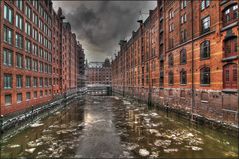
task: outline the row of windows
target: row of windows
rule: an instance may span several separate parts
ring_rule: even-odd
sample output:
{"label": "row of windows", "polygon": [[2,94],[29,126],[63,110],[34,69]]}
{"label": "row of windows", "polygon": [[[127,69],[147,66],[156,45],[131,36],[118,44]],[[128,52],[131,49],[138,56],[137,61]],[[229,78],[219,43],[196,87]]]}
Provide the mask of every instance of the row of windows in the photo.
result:
{"label": "row of windows", "polygon": [[[224,66],[223,74],[224,82],[224,88],[237,88],[237,65],[235,64],[229,64]],[[200,69],[200,84],[203,85],[209,85],[210,83],[210,68],[208,67],[202,67],[204,68]],[[180,72],[180,84],[187,84],[187,73],[183,68]],[[174,75],[173,71],[170,71],[168,74],[168,83],[169,85],[173,85],[174,83]]]}
{"label": "row of windows", "polygon": [[[225,26],[234,22],[238,19],[238,4],[233,4],[235,5],[231,5],[225,9],[224,8],[223,15],[223,22],[224,26]],[[201,21],[201,32],[202,34],[207,32],[210,31],[210,16],[205,16]],[[202,0],[201,3],[201,9],[203,10],[210,5],[210,0]],[[181,24],[185,23],[187,21],[187,17],[185,13],[184,15],[181,16],[180,21]],[[187,6],[186,3],[187,3],[186,0],[182,0],[181,3],[181,9],[185,8]],[[170,22],[169,23],[169,32],[172,32],[174,29],[174,24]],[[171,9],[169,12],[169,19],[172,19],[174,16],[174,11]],[[182,42],[184,42],[183,40]]]}
{"label": "row of windows", "polygon": [[[39,63],[37,59],[33,59],[27,56],[25,58],[25,68],[26,70],[30,70],[48,73],[51,74],[52,72],[52,66],[50,64],[44,63],[40,61],[39,60]],[[4,65],[9,67],[13,66],[13,52],[9,50],[5,49],[4,48],[3,55],[3,63]],[[24,68],[24,59],[23,55],[17,53],[16,56],[16,67],[22,69],[20,68]]]}
{"label": "row of windows", "polygon": [[[25,86],[26,88],[35,87],[33,88],[39,87],[43,87],[43,86],[47,87],[52,86],[52,80],[53,79],[49,78],[50,79],[41,77],[40,78],[28,76],[25,76]],[[4,89],[12,89],[13,87],[13,76],[10,74],[4,74]],[[21,75],[16,75],[16,88],[23,88],[23,76]],[[39,86],[38,84],[39,81]]]}
{"label": "row of windows", "polygon": [[[36,11],[37,9],[39,13],[43,18],[43,19],[47,21],[48,25],[50,26],[52,25],[52,21],[50,17],[39,3],[39,1],[37,0],[30,0],[32,1],[28,1],[33,5],[34,8],[35,6]],[[32,12],[34,13],[34,11],[32,11],[31,7],[27,4],[25,4],[25,12],[24,12],[28,19],[31,20],[32,20],[32,16],[31,18]],[[23,0],[15,0],[15,4],[17,8],[21,11],[23,11],[24,5]],[[6,7],[12,10],[11,8],[6,5]]]}
{"label": "row of windows", "polygon": [[[210,41],[206,40],[207,41],[202,42],[200,46],[200,55],[201,59],[206,59],[210,57]],[[187,56],[185,48],[184,50],[183,48],[180,52],[180,64],[186,64],[187,60]],[[168,57],[168,66],[170,67],[174,65],[174,61],[173,54],[169,54]]]}
{"label": "row of windows", "polygon": [[[205,67],[201,69],[200,72],[200,84],[204,85],[205,83],[206,85],[210,84],[210,69],[209,67]],[[180,84],[187,84],[187,73],[183,68],[180,72]],[[168,74],[168,83],[169,85],[173,85],[174,83],[174,75],[173,71],[170,71]]]}
{"label": "row of windows", "polygon": [[[208,17],[203,18],[201,22],[201,33],[205,33],[209,31],[210,31],[210,16],[206,16]],[[180,34],[180,38],[181,42],[182,43],[187,41],[187,32],[184,28],[184,30],[181,30]],[[174,47],[174,40],[173,38],[169,38],[168,40],[169,46],[168,45],[169,49],[170,49]],[[169,26],[169,32],[175,31],[174,30],[174,23],[170,23]],[[186,14],[181,17],[181,22],[182,24],[186,22]]]}
{"label": "row of windows", "polygon": [[[23,36],[17,33],[16,32],[15,39],[15,47],[19,49],[23,49],[23,46],[25,42],[25,51],[29,53],[33,53],[34,55],[38,56],[38,52],[39,53],[39,57],[44,58],[44,59],[50,61],[48,62],[52,62],[52,57],[51,53],[44,50],[39,46],[38,48],[37,44],[33,43],[31,43],[31,41],[26,38],[25,41],[24,41]],[[12,30],[4,26],[4,42],[5,42],[11,45],[13,44],[13,37]],[[47,42],[46,42],[46,44],[51,44]]]}
{"label": "row of windows", "polygon": [[[40,33],[38,34],[37,30],[33,29],[33,32],[32,37],[38,42],[43,45],[50,50],[52,50],[52,43]],[[14,40],[13,34],[13,30],[4,25],[4,42],[5,42],[11,45],[13,44],[13,38]],[[15,39],[15,44],[17,48],[22,49],[23,49],[23,36],[20,34],[16,32]],[[26,37],[25,44],[25,50],[28,52],[32,51],[31,50],[31,42]],[[28,35],[29,32],[29,27],[27,22],[26,25],[25,30]]]}
{"label": "row of windows", "polygon": [[[26,100],[26,101],[30,101],[33,97],[33,99],[37,99],[38,95],[38,93],[39,92],[35,91],[34,90],[33,95],[32,97],[31,92],[26,92],[25,96]],[[5,106],[8,106],[12,104],[12,94],[6,94],[5,97]],[[23,93],[17,93],[16,96],[17,102],[18,104],[23,102]],[[51,96],[51,90],[47,91],[49,90],[45,90],[45,96],[49,96],[47,95]],[[39,97],[41,98],[43,97],[43,93],[42,89],[39,93]]]}
{"label": "row of windows", "polygon": [[[237,54],[237,37],[235,36],[228,39],[224,40],[224,52],[225,57],[236,56]],[[200,57],[201,59],[205,59],[210,58],[210,41],[208,40],[206,40],[200,44]],[[183,48],[180,52],[180,64],[186,64],[187,60],[186,50],[184,49]],[[169,67],[173,66],[174,65],[173,54],[169,54],[168,57],[168,63]]]}
{"label": "row of windows", "polygon": [[[32,20],[35,25],[39,28],[50,38],[52,37],[52,33],[51,31],[46,24],[45,25],[41,19],[38,19],[38,15],[37,17],[36,13],[31,14],[31,10],[26,4],[26,6],[25,15],[27,16],[29,20],[31,20],[31,16],[32,14]],[[12,24],[13,22],[13,11],[9,6],[5,4],[4,7],[4,20],[5,18],[8,22]],[[16,15],[16,27],[20,29],[21,30],[23,30],[23,17],[21,15],[17,14]],[[32,26],[26,21],[25,24],[25,31],[27,34],[27,35],[31,36],[31,30]]]}

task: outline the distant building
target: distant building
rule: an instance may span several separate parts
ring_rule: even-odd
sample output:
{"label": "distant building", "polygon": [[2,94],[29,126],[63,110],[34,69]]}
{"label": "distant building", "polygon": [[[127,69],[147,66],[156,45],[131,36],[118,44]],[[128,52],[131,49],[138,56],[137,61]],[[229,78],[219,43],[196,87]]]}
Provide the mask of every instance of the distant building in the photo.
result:
{"label": "distant building", "polygon": [[86,67],[86,84],[89,85],[111,85],[111,64],[109,58],[105,59],[105,62],[90,62]]}

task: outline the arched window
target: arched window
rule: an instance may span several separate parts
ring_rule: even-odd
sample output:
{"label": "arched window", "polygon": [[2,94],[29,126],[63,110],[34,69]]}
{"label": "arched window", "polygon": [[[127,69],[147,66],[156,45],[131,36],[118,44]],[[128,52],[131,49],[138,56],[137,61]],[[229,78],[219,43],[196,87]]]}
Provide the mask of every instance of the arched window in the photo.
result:
{"label": "arched window", "polygon": [[174,64],[173,58],[173,54],[169,54],[168,57],[168,63],[169,67],[172,67]]}
{"label": "arched window", "polygon": [[210,84],[210,68],[209,67],[205,67],[201,69],[200,72],[200,80],[201,84]]}
{"label": "arched window", "polygon": [[187,61],[186,54],[186,49],[184,49],[180,51],[180,64],[186,64],[186,59]]}
{"label": "arched window", "polygon": [[173,85],[174,81],[174,76],[173,78],[174,74],[173,76],[173,71],[170,71],[168,74],[168,81],[169,85]]}
{"label": "arched window", "polygon": [[223,25],[225,26],[234,22],[237,21],[238,17],[238,4],[233,4],[235,5],[231,5],[225,9],[224,8],[223,15]]}
{"label": "arched window", "polygon": [[237,37],[235,36],[231,37],[233,38],[229,38],[225,40],[224,41],[224,53],[225,57],[236,56],[237,54]]}
{"label": "arched window", "polygon": [[200,48],[200,55],[201,59],[206,59],[210,57],[210,41],[206,40],[205,41],[201,43]]}
{"label": "arched window", "polygon": [[185,70],[183,70],[185,69],[181,70],[180,75],[180,83],[183,84],[187,84],[187,74]]}

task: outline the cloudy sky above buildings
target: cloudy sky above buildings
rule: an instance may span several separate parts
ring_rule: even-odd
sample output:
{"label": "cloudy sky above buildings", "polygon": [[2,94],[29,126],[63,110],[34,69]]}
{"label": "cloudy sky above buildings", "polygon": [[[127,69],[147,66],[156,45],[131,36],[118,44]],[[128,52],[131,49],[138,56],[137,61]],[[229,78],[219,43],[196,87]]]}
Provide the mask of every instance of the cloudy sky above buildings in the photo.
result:
{"label": "cloudy sky above buildings", "polygon": [[77,34],[77,38],[82,44],[88,61],[103,61],[107,57],[111,58],[111,56],[119,50],[118,42],[122,39],[127,40],[131,37],[132,31],[137,29],[139,25],[136,20],[142,19],[146,19],[148,15],[150,9],[154,9],[156,6],[156,1],[69,1],[54,1],[53,4],[56,11],[58,7],[61,7],[66,18],[66,21],[70,22],[72,27],[72,31]]}

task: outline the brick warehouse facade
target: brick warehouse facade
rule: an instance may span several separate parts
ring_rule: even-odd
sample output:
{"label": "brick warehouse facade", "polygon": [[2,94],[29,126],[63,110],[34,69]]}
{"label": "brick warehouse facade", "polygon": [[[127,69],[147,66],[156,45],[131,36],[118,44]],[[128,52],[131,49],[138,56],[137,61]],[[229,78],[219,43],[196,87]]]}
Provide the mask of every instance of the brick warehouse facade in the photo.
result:
{"label": "brick warehouse facade", "polygon": [[86,68],[85,72],[86,78],[86,85],[111,85],[112,81],[111,82],[112,78],[111,72],[112,70],[110,61],[107,57],[104,62],[91,62],[86,64]]}
{"label": "brick warehouse facade", "polygon": [[1,76],[0,80],[1,86],[0,92],[1,96],[0,100],[1,106],[1,115],[8,115],[22,111],[30,107],[46,103],[58,96],[77,89],[77,84],[79,68],[77,62],[78,56],[84,52],[77,50],[78,45],[75,34],[71,33],[70,24],[63,21],[64,17],[60,8],[57,12],[54,11],[51,1],[25,1],[17,0],[15,1],[0,1],[0,7],[1,11],[0,18],[0,50],[1,54],[0,59],[0,72]]}
{"label": "brick warehouse facade", "polygon": [[112,63],[112,81],[113,91],[117,92],[150,102],[180,110],[196,115],[203,116],[209,119],[221,121],[234,125],[238,125],[238,2],[225,0],[217,1],[202,0],[196,1],[185,0],[171,1],[159,0],[156,9],[150,12],[149,16],[144,22],[138,21],[140,25],[137,31],[133,33],[130,41],[120,41],[120,50]]}
{"label": "brick warehouse facade", "polygon": [[77,65],[78,69],[78,77],[77,86],[80,87],[84,87],[85,85],[86,78],[85,75],[85,58],[84,49],[83,49],[81,44],[78,43],[77,48],[77,52],[79,53],[77,61],[78,67]]}

